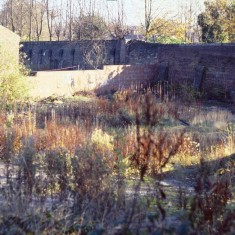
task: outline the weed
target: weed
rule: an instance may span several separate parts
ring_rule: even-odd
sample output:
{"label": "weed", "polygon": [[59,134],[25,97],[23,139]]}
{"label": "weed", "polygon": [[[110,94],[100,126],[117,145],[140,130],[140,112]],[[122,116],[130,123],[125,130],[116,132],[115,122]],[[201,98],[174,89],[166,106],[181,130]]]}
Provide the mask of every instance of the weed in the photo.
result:
{"label": "weed", "polygon": [[[149,89],[146,93],[142,92],[120,91],[111,99],[93,97],[88,100],[64,101],[60,104],[54,102],[31,104],[20,104],[11,112],[1,112],[0,117],[0,176],[0,234],[7,234],[131,234],[221,234],[232,233],[234,226],[234,202],[233,198],[234,170],[234,126],[233,115],[225,110],[186,105],[181,103],[161,100]],[[180,119],[190,124],[186,126],[180,125]],[[178,188],[179,173],[182,178]],[[170,181],[170,186],[164,186]],[[188,191],[188,187],[195,188]]]}

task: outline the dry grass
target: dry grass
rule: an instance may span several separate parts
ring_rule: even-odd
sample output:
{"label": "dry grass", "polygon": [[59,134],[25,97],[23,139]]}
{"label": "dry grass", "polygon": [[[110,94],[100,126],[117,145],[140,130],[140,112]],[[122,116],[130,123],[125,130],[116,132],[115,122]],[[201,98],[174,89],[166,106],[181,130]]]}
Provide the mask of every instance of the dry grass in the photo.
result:
{"label": "dry grass", "polygon": [[[53,104],[38,103],[33,106],[21,107],[12,112],[2,112],[0,116],[0,153],[1,161],[5,168],[5,180],[1,182],[0,201],[1,205],[0,216],[0,234],[93,234],[127,234],[152,234],[157,231],[166,234],[178,231],[186,226],[189,231],[196,232],[216,233],[230,231],[234,226],[228,216],[233,217],[235,213],[226,209],[231,201],[233,182],[232,157],[222,168],[219,160],[234,153],[235,141],[234,120],[232,114],[225,110],[220,109],[207,111],[201,107],[191,107],[180,105],[175,102],[160,102],[149,92],[145,94],[138,94],[128,91],[124,93],[118,93],[110,100],[103,98],[94,98],[90,101],[65,102]],[[178,166],[195,168],[195,175],[203,176],[196,181],[194,194],[189,195],[182,190],[178,193],[174,190],[173,205],[181,205],[184,211],[184,217],[181,221],[176,212],[176,223],[166,208],[168,196],[159,181],[169,169],[176,178]],[[190,126],[182,126],[180,120],[188,122]],[[181,168],[182,179],[184,175],[184,168]],[[130,185],[130,179],[134,179],[134,183]],[[221,229],[226,222],[226,230]],[[150,182],[150,187],[145,186]],[[139,178],[147,182],[141,182]],[[196,217],[196,222],[192,221]],[[131,192],[128,196],[127,191]]]}

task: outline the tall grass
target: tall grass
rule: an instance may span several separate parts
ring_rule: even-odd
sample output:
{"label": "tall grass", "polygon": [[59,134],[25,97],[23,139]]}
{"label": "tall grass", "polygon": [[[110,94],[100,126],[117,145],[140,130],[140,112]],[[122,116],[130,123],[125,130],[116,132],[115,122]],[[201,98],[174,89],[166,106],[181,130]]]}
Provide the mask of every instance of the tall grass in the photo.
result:
{"label": "tall grass", "polygon": [[[143,95],[128,91],[124,93],[118,93],[110,100],[103,98],[96,98],[89,102],[73,102],[58,104],[37,103],[36,105],[18,106],[11,112],[2,112],[0,116],[0,158],[5,170],[1,172],[0,211],[0,234],[148,234],[198,234],[202,233],[211,234],[229,233],[234,227],[233,220],[234,216],[233,203],[233,158],[221,158],[234,153],[234,125],[232,116],[224,111],[206,115],[206,111],[192,105],[191,110],[175,102],[160,102],[150,91]],[[191,186],[196,189],[190,195],[182,187],[179,191],[173,187],[169,191],[161,183],[169,172],[177,179],[178,165],[183,166],[181,174],[184,178],[188,166],[194,168]],[[220,121],[227,123],[225,129],[219,129],[216,138],[208,133],[218,131],[213,124],[204,132],[209,122]],[[173,209],[169,207],[170,193],[174,195],[171,201]],[[180,120],[190,123],[187,127],[182,126]],[[178,207],[182,213],[171,214]]]}

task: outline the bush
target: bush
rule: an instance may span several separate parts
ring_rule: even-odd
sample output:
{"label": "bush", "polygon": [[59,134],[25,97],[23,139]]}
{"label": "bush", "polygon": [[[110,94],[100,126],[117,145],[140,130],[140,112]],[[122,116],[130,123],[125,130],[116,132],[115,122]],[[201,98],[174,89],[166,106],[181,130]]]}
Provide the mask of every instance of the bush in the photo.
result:
{"label": "bush", "polygon": [[26,82],[25,78],[26,70],[23,65],[19,62],[17,58],[10,53],[7,49],[5,45],[0,45],[0,107],[3,107],[13,102],[13,101],[21,99],[26,96],[27,91],[26,86]]}

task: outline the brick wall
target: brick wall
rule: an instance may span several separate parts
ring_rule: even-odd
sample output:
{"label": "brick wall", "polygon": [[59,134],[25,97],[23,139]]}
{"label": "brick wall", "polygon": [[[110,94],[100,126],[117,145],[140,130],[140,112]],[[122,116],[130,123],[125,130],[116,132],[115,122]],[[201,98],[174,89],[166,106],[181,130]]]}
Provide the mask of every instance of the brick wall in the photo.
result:
{"label": "brick wall", "polygon": [[206,71],[204,81],[202,85],[202,90],[210,96],[215,96],[215,93],[224,93],[225,97],[234,96],[235,88],[235,44],[197,44],[193,45],[189,44],[175,45],[168,45],[148,43],[139,41],[134,41],[127,44],[126,61],[129,64],[147,64],[167,62],[169,65],[168,79],[170,83],[177,84],[185,84],[192,85],[196,68],[199,66],[204,66]]}
{"label": "brick wall", "polygon": [[129,88],[135,88],[141,86],[148,86],[153,79],[156,73],[156,65],[112,65],[110,66],[104,66],[103,70],[93,70],[71,71],[42,71],[36,73],[38,75],[29,77],[28,79],[31,84],[31,88],[30,95],[35,98],[40,98],[47,97],[53,94],[60,95],[70,96],[75,92],[81,90],[94,90],[98,93],[104,93],[114,91],[118,89]]}
{"label": "brick wall", "polygon": [[[205,68],[204,82],[202,84],[202,90],[210,96],[214,96],[219,93],[223,94],[228,97],[235,96],[235,44],[182,44],[168,45],[152,43],[148,43],[141,41],[130,41],[125,45],[123,41],[110,40],[105,42],[105,60],[104,64],[109,65],[117,64],[134,65],[139,65],[140,70],[143,71],[141,66],[155,64],[164,63],[169,65],[168,79],[171,84],[183,84],[192,85],[194,81],[196,72],[198,67]],[[33,52],[30,64],[32,70],[43,70],[53,68],[67,67],[77,65],[81,68],[89,68],[83,56],[85,50],[89,49],[94,42],[86,41],[78,42],[29,42],[23,43],[23,49],[26,53]],[[130,74],[127,80],[135,80],[140,83],[139,76],[144,78],[144,74],[138,74],[139,70],[133,72],[131,67],[126,66],[125,70]],[[125,82],[121,79],[118,85],[118,74],[111,84],[113,87],[120,86],[125,87]],[[64,52],[62,60],[60,57],[61,48]],[[72,50],[76,50],[73,58],[72,54]],[[42,51],[44,56],[41,56],[41,62],[39,57]],[[97,70],[92,76],[96,76]]]}

